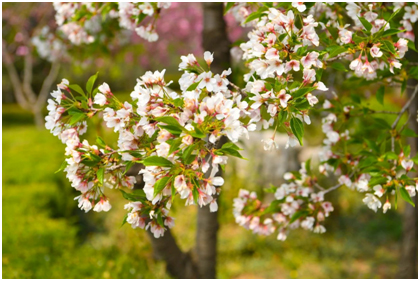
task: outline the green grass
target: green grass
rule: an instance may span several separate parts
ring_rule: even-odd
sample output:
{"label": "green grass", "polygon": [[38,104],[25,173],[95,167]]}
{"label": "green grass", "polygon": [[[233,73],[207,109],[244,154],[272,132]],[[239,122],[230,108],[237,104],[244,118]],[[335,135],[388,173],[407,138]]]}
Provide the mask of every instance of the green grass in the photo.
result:
{"label": "green grass", "polygon": [[[46,130],[38,130],[33,126],[31,115],[9,105],[3,107],[3,234],[3,278],[168,278],[162,261],[154,261],[152,250],[146,234],[143,230],[133,230],[127,225],[120,227],[125,212],[123,208],[125,202],[117,191],[108,190],[113,207],[109,213],[80,212],[73,198],[78,194],[70,186],[63,173],[54,173],[60,166],[64,158],[64,145]],[[331,199],[335,202],[336,209],[328,220],[327,226],[328,232],[322,235],[299,231],[292,232],[285,242],[276,241],[275,236],[259,237],[235,224],[232,213],[232,201],[240,188],[248,186],[248,181],[238,176],[232,166],[227,167],[226,185],[223,190],[220,203],[220,223],[218,254],[218,278],[392,278],[396,275],[399,253],[399,242],[401,234],[401,215],[393,210],[386,215],[374,213],[361,203],[360,195],[344,190]],[[196,209],[192,206],[184,207],[182,202],[176,202],[173,211],[177,222],[173,230],[183,250],[193,247]]]}

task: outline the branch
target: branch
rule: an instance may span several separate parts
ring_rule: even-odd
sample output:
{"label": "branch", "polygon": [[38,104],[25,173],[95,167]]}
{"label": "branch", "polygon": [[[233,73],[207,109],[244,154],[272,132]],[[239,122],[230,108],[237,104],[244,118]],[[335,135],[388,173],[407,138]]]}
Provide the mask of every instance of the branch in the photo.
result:
{"label": "branch", "polygon": [[[414,91],[411,96],[407,103],[404,106],[399,113],[399,114],[394,122],[392,126],[392,130],[394,130],[398,124],[399,121],[404,113],[409,107],[410,105],[414,100],[417,95],[418,91],[418,85],[416,85]],[[392,132],[391,143],[391,149],[393,153],[395,150],[395,137],[393,133]]]}
{"label": "branch", "polygon": [[51,66],[49,73],[43,82],[35,107],[38,108],[42,107],[44,103],[47,98],[52,85],[56,79],[59,73],[60,67],[60,63],[56,61],[54,61]]}
{"label": "branch", "polygon": [[[339,184],[335,185],[327,189],[323,189],[325,190],[321,192],[324,194],[324,195],[332,191],[337,189],[343,185],[344,184]],[[354,169],[350,175],[349,174],[349,178],[350,178],[354,175],[356,171]]]}
{"label": "branch", "polygon": [[229,83],[242,97],[243,98],[247,96],[247,94],[243,91],[242,90],[240,87],[229,81]]}
{"label": "branch", "polygon": [[14,65],[12,58],[7,49],[6,43],[3,39],[2,46],[3,62],[4,62],[10,78],[16,99],[20,106],[25,109],[29,109],[29,105],[23,92],[21,81],[19,76]]}
{"label": "branch", "polygon": [[413,101],[417,95],[418,91],[418,86],[416,86],[413,93],[408,101],[404,106],[399,113],[398,117],[397,118],[394,122],[392,126],[392,129],[395,129],[398,123],[404,112],[408,109],[410,105]]}
{"label": "branch", "polygon": [[35,105],[36,101],[36,95],[33,90],[31,85],[32,81],[33,61],[32,56],[30,48],[24,58],[24,67],[23,86],[24,94],[25,94],[31,105],[31,107]]}
{"label": "branch", "polygon": [[106,169],[106,171],[112,171],[122,168],[126,167],[126,165],[122,164],[118,164],[120,165],[112,166]]}
{"label": "branch", "polygon": [[326,59],[327,62],[333,61],[339,59],[340,59],[345,56],[349,54],[348,52],[343,52],[345,53],[342,53],[338,55],[337,56],[332,58]]}

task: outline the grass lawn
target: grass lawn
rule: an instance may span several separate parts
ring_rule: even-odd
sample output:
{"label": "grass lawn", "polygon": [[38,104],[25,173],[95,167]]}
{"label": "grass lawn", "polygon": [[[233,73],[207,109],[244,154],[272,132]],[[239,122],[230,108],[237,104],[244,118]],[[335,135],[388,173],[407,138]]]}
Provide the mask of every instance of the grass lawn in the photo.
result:
{"label": "grass lawn", "polygon": [[[3,253],[2,257],[3,278],[167,278],[163,262],[154,260],[152,250],[144,230],[132,230],[129,225],[120,226],[124,213],[123,206],[126,202],[117,191],[108,191],[113,207],[109,213],[85,213],[77,209],[77,203],[72,199],[78,194],[70,186],[63,173],[54,173],[60,166],[64,158],[64,145],[46,130],[37,130],[32,124],[30,115],[11,105],[3,105],[3,179]],[[218,273],[218,278],[394,278],[397,271],[401,230],[401,208],[386,215],[374,213],[362,205],[360,196],[344,190],[332,199],[337,207],[327,225],[328,232],[322,235],[299,231],[293,232],[285,242],[278,242],[275,237],[258,237],[234,224],[231,204],[239,189],[247,185],[247,181],[238,177],[233,169],[228,170],[227,177],[220,204],[220,219]],[[189,249],[194,243],[195,207],[183,207],[183,202],[178,202],[173,206],[177,224],[173,230],[183,249]]]}

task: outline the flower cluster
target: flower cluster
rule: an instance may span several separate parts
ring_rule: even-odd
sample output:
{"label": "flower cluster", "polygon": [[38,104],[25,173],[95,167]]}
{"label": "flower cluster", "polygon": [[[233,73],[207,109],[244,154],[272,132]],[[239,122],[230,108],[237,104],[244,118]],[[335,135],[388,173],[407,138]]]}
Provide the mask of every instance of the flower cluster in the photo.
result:
{"label": "flower cluster", "polygon": [[[365,6],[361,3],[350,3],[346,5],[347,14],[355,21],[354,33],[346,29],[349,26],[339,27],[340,44],[346,47],[354,46],[352,52],[356,57],[348,56],[348,59],[352,60],[350,64],[350,69],[355,71],[356,76],[363,77],[368,80],[372,80],[378,78],[378,71],[383,71],[386,67],[394,75],[394,68],[401,69],[401,65],[400,61],[408,50],[408,42],[405,38],[414,41],[411,23],[417,22],[417,5],[405,6],[405,13],[401,22],[404,31],[406,26],[407,33],[401,33],[401,30],[390,28],[389,22],[402,8],[407,3],[395,3],[394,12],[388,20],[379,17],[378,11],[374,9],[380,7],[373,4]],[[360,37],[355,34],[359,30],[370,35],[369,40]],[[384,41],[383,37],[389,37],[396,34],[401,38],[396,42],[391,37],[391,41]],[[361,51],[357,57],[356,53],[357,51]]]}
{"label": "flower cluster", "polygon": [[[216,175],[220,165],[227,164],[227,154],[240,157],[239,148],[235,143],[252,129],[251,125],[246,126],[240,121],[249,105],[240,99],[237,93],[231,92],[228,87],[230,83],[227,76],[231,73],[230,69],[220,74],[214,74],[209,70],[214,56],[209,52],[204,52],[205,66],[201,66],[192,54],[181,58],[180,70],[185,70],[179,82],[182,90],[181,94],[171,91],[164,79],[165,70],[146,73],[139,78],[131,94],[132,102],[120,102],[113,94],[108,84],[104,83],[95,90],[89,89],[87,96],[78,86],[70,85],[66,79],[60,86],[58,91],[52,93],[56,101],[50,100],[50,114],[47,118],[46,126],[66,144],[67,165],[66,170],[72,185],[83,193],[79,198],[81,208],[87,211],[95,205],[86,203],[100,198],[104,201],[103,186],[133,188],[134,177],[126,177],[122,169],[136,162],[142,163],[146,167],[140,171],[145,184],[141,195],[124,193],[127,199],[136,202],[126,208],[132,211],[126,220],[134,227],[145,227],[147,218],[153,234],[162,236],[166,225],[173,226],[173,219],[168,216],[171,201],[177,195],[186,200],[186,205],[197,204],[202,207],[208,205],[211,211],[216,211],[218,207],[214,196],[219,193],[224,181],[222,177]],[[118,150],[113,150],[100,139],[96,140],[99,147],[90,145],[85,141],[79,142],[80,127],[84,118],[90,118],[101,113],[106,126],[118,134]],[[71,89],[84,95],[87,100],[81,103],[74,99]],[[224,135],[230,142],[220,145],[220,141]],[[60,90],[66,90],[72,97],[65,96]],[[66,107],[60,107],[61,101],[66,101]],[[96,75],[89,80],[95,82]]]}
{"label": "flower cluster", "polygon": [[[135,3],[128,2],[124,3],[54,3],[54,7],[56,11],[56,21],[60,29],[71,42],[76,45],[93,43],[95,39],[100,33],[102,29],[102,21],[101,16],[105,17],[110,21],[117,19],[121,28],[135,31],[141,37],[150,42],[155,42],[158,38],[156,31],[156,20],[159,16],[160,10],[168,8],[170,3],[161,2],[157,3],[145,2],[141,2]],[[142,22],[148,17],[152,20],[146,24]]]}
{"label": "flower cluster", "polygon": [[[343,106],[336,100],[333,101],[325,100],[323,106],[325,110],[334,111],[330,113],[322,120],[322,129],[326,136],[323,147],[319,154],[320,161],[319,172],[325,174],[332,171],[338,178],[338,186],[342,185],[365,194],[363,201],[369,208],[375,211],[382,206],[384,214],[391,206],[389,199],[392,196],[396,196],[396,190],[400,192],[402,197],[410,201],[409,197],[415,196],[418,189],[418,182],[408,177],[406,174],[414,169],[414,161],[418,160],[410,158],[410,146],[401,147],[401,153],[398,155],[391,150],[381,155],[373,141],[364,138],[364,143],[368,149],[361,153],[346,154],[343,149],[349,141],[358,142],[357,136],[352,136],[343,124],[339,127],[334,125],[340,120],[346,119],[345,115],[350,116],[354,113],[356,114],[360,109],[352,106]],[[379,198],[386,198],[384,205]]]}
{"label": "flower cluster", "polygon": [[123,186],[132,188],[135,181],[135,177],[126,177],[119,168],[114,168],[117,160],[112,157],[116,155],[115,151],[108,147],[99,148],[97,145],[90,145],[87,140],[80,141],[80,136],[87,131],[87,126],[86,121],[82,120],[85,116],[83,112],[73,108],[75,104],[78,104],[71,91],[74,86],[69,84],[69,80],[63,79],[56,90],[51,93],[54,99],[49,99],[48,104],[49,115],[45,118],[46,122],[46,127],[63,142],[66,146],[65,152],[66,158],[61,168],[67,173],[67,177],[74,188],[83,194],[75,198],[79,203],[79,207],[87,212],[92,209],[97,212],[110,210],[111,206],[107,198],[104,194],[104,187],[113,188],[117,186]]}
{"label": "flower cluster", "polygon": [[277,239],[282,241],[286,240],[289,231],[300,227],[318,233],[324,233],[326,230],[322,224],[325,219],[333,210],[332,204],[328,201],[324,201],[324,190],[315,191],[317,178],[307,171],[308,165],[302,162],[302,167],[299,172],[287,173],[283,177],[289,182],[282,184],[279,188],[273,187],[266,191],[274,193],[274,200],[268,205],[264,205],[261,201],[257,199],[255,192],[249,192],[245,190],[240,190],[239,197],[234,199],[234,215],[237,223],[242,226],[253,231],[255,233],[263,235],[269,235],[277,231],[278,233]]}
{"label": "flower cluster", "polygon": [[[287,13],[274,8],[270,8],[262,14],[255,27],[248,35],[249,41],[240,45],[241,49],[244,51],[243,58],[249,62],[250,72],[243,78],[248,82],[245,89],[252,103],[249,114],[257,129],[272,127],[285,130],[289,136],[289,141],[286,147],[292,147],[301,142],[301,136],[298,132],[303,122],[311,123],[307,110],[318,103],[318,98],[311,92],[316,90],[325,91],[329,90],[317,77],[317,72],[322,71],[324,64],[320,59],[320,53],[315,50],[308,50],[309,47],[319,47],[319,38],[315,30],[318,25],[312,16],[304,18],[298,15],[303,21],[303,25],[299,30],[295,23],[297,17],[291,9]],[[273,139],[265,140],[264,148],[268,150],[277,146]]]}

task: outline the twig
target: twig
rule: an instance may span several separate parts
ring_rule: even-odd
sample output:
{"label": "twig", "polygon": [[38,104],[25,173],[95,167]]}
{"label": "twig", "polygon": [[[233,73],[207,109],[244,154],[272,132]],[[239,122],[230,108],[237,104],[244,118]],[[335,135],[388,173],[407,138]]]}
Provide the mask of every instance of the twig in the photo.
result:
{"label": "twig", "polygon": [[106,171],[112,171],[122,168],[123,168],[127,165],[122,164],[118,164],[120,165],[112,166],[106,169]]}
{"label": "twig", "polygon": [[[321,192],[325,195],[325,194],[337,189],[343,185],[343,184],[340,183],[340,184],[335,185]],[[350,178],[354,175],[356,171],[354,169],[350,175],[349,174],[349,178]]]}
{"label": "twig", "polygon": [[52,85],[56,79],[58,75],[60,67],[60,63],[57,61],[53,61],[50,70],[47,76],[43,82],[37,101],[35,106],[38,108],[42,107],[42,106],[47,98],[49,93],[49,91]]}
{"label": "twig", "polygon": [[343,52],[345,53],[342,53],[336,56],[336,57],[331,58],[324,60],[327,62],[333,61],[341,58],[349,54],[348,52]]}
{"label": "twig", "polygon": [[241,94],[242,97],[246,97],[247,95],[246,93],[242,91],[242,89],[238,86],[229,81],[229,84],[234,88],[235,88],[236,91]]}
{"label": "twig", "polygon": [[406,121],[399,131],[399,133],[401,133],[410,120],[412,113],[410,112],[409,111],[408,116]]}
{"label": "twig", "polygon": [[374,110],[370,111],[370,113],[377,114],[399,114],[399,112],[387,111],[372,111]]}
{"label": "twig", "polygon": [[314,186],[323,191],[325,190],[325,188],[321,187],[318,183],[314,183]]}
{"label": "twig", "polygon": [[[410,98],[401,110],[398,115],[392,126],[392,130],[394,130],[398,124],[398,123],[402,116],[409,107],[410,105],[414,100],[417,95],[418,91],[418,85],[417,85],[414,90]],[[393,134],[392,135],[391,142],[391,147],[393,153],[395,149],[395,138]]]}

